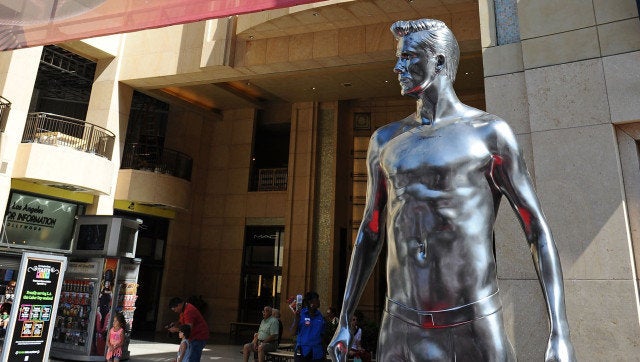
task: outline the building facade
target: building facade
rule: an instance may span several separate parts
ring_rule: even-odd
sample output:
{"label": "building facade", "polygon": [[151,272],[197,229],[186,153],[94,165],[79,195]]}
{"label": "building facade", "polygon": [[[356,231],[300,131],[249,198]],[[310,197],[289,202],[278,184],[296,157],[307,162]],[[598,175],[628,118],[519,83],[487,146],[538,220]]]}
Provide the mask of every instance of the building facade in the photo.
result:
{"label": "building facade", "polygon": [[[9,101],[0,140],[0,199],[8,208],[1,211],[6,219],[11,197],[16,192],[75,203],[88,215],[132,215],[146,221],[138,251],[143,260],[138,302],[137,328],[154,331],[175,317],[166,306],[172,296],[200,296],[207,303],[206,316],[213,333],[228,333],[232,322],[257,322],[264,303],[287,309],[286,298],[312,290],[318,291],[324,306],[340,305],[353,239],[362,216],[366,181],[364,158],[371,133],[382,125],[405,117],[414,111],[414,100],[401,98],[394,73],[395,43],[388,27],[396,20],[430,17],[446,21],[460,42],[461,62],[455,86],[462,102],[504,117],[516,132],[557,243],[563,267],[569,320],[578,360],[628,360],[640,353],[639,295],[636,270],[640,240],[640,161],[636,142],[640,137],[640,27],[637,4],[632,0],[599,1],[573,0],[564,2],[499,0],[331,0],[301,6],[149,30],[0,53],[0,96]],[[548,332],[545,305],[524,236],[512,210],[504,202],[494,236],[499,279],[508,332],[521,360],[542,359]],[[384,296],[384,265],[380,262],[359,305],[369,318],[379,318]],[[53,54],[80,65],[94,64],[86,90],[79,89],[79,69],[46,57]],[[72,117],[81,130],[65,131],[66,119],[50,115]],[[41,118],[56,120],[51,127],[42,127]],[[287,326],[293,314],[283,311],[283,320]],[[93,129],[104,130],[96,139]]]}

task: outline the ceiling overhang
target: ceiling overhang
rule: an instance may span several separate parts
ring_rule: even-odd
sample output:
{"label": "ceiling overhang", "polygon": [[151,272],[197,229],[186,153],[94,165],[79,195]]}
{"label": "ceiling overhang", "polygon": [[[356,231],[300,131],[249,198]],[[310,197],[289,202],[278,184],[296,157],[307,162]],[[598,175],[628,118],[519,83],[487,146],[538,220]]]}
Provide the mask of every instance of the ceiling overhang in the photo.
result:
{"label": "ceiling overhang", "polygon": [[[483,77],[478,2],[474,0],[362,0],[358,1],[332,1],[318,2],[307,6],[282,9],[237,17],[236,42],[245,44],[238,49],[269,49],[270,44],[288,44],[289,54],[301,48],[296,42],[323,38],[334,39],[336,52],[298,60],[283,58],[281,62],[252,65],[243,57],[247,50],[236,52],[233,69],[248,76],[206,81],[199,84],[183,84],[177,86],[184,91],[197,94],[210,100],[214,109],[223,110],[233,108],[260,107],[264,100],[289,102],[320,101],[329,101],[378,97],[383,98],[401,98],[396,75],[393,71],[395,60],[395,43],[389,27],[393,22],[402,19],[436,18],[445,22],[456,35],[461,51],[461,57],[455,86],[458,94],[466,100],[483,93]],[[314,45],[313,54],[321,52]],[[200,68],[201,72],[207,72],[207,68]]]}

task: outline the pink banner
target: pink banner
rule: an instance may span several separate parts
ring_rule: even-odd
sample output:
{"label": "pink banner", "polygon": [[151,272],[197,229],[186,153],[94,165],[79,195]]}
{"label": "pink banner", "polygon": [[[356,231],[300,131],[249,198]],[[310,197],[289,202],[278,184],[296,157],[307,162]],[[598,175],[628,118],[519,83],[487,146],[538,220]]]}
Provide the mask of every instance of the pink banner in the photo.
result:
{"label": "pink banner", "polygon": [[31,46],[51,44],[72,40],[159,27],[266,10],[287,7],[316,2],[320,0],[21,0],[0,0],[0,51]]}

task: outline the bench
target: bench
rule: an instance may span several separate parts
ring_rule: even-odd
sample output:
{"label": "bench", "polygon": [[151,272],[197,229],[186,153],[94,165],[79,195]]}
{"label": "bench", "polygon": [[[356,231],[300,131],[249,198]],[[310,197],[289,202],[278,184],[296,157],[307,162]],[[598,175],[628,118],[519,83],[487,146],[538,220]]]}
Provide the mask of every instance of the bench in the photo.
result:
{"label": "bench", "polygon": [[266,355],[265,361],[279,362],[283,362],[292,361],[294,358],[294,353],[293,351],[283,350],[278,349],[278,350],[272,352],[268,352]]}
{"label": "bench", "polygon": [[279,343],[278,348],[278,350],[288,351],[292,351],[295,345],[294,343],[290,343],[286,342],[287,343]]}
{"label": "bench", "polygon": [[[278,349],[275,351],[266,353],[265,361],[278,362],[286,362],[294,360],[294,352],[291,350]],[[327,362],[331,360],[327,354],[326,358]],[[376,362],[376,358],[372,358],[370,362]],[[353,361],[353,358],[348,358],[348,361]]]}

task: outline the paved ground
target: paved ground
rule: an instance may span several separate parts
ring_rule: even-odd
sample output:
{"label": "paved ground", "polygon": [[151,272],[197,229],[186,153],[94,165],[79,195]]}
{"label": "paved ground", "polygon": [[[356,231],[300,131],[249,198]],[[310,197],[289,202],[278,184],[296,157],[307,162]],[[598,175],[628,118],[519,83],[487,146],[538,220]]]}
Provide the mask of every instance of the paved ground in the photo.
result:
{"label": "paved ground", "polygon": [[[130,344],[130,348],[131,356],[129,362],[166,362],[175,361],[178,345],[169,343],[142,341],[132,340]],[[242,361],[241,347],[237,345],[216,345],[210,344],[204,348],[201,361]],[[51,358],[50,362],[58,362],[63,360]]]}
{"label": "paved ground", "polygon": [[[175,360],[178,347],[177,339],[174,344],[163,337],[154,338],[159,341],[135,340],[131,340],[129,347],[131,353],[130,362],[169,362]],[[241,346],[235,345],[227,344],[226,338],[212,338],[212,343],[207,345],[204,349],[201,361],[242,361]],[[64,361],[58,359],[50,358],[50,362],[59,362]]]}
{"label": "paved ground", "polygon": [[[167,362],[175,359],[178,345],[176,344],[142,341],[137,341],[133,340],[130,345],[131,357],[128,361],[135,362],[146,362],[159,361]],[[241,347],[237,345],[207,345],[203,351],[203,355],[201,361],[242,361]]]}

